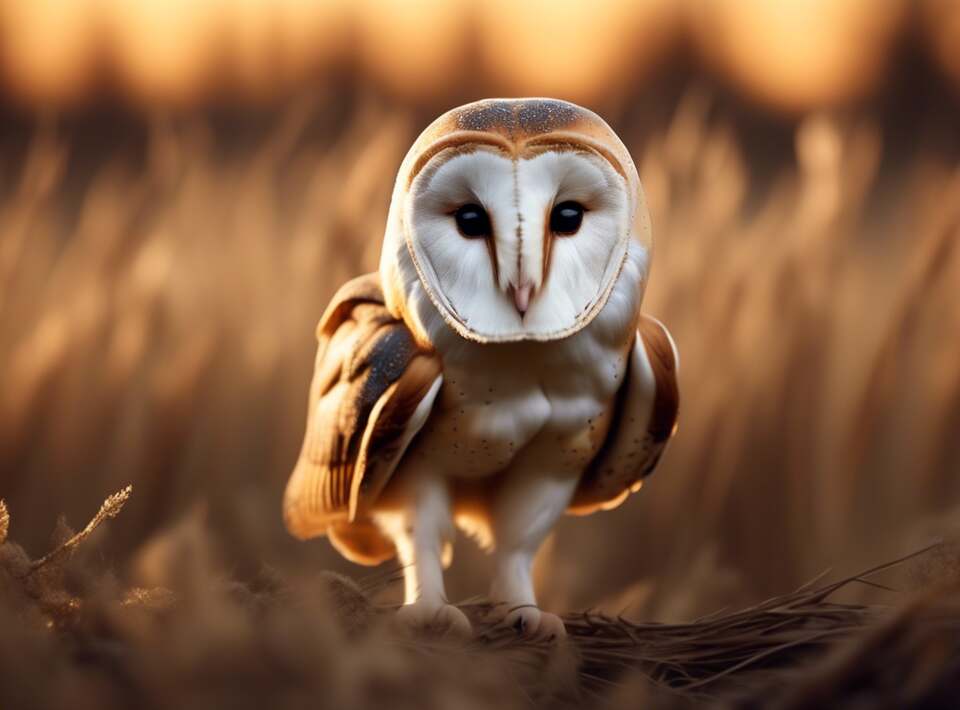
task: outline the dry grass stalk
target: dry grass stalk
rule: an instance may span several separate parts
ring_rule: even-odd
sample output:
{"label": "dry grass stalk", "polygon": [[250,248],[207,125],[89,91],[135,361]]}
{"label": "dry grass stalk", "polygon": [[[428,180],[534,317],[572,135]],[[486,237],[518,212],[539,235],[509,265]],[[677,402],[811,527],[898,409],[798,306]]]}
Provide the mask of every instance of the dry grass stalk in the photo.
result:
{"label": "dry grass stalk", "polygon": [[[828,597],[856,582],[876,586],[866,578],[931,551],[941,543],[936,543],[909,555],[829,584],[820,585],[820,576],[794,591],[739,611],[715,613],[686,624],[637,623],[618,616],[587,611],[569,614],[564,617],[568,635],[580,658],[579,677],[584,688],[598,693],[638,669],[657,686],[690,699],[709,700],[734,689],[753,688],[779,674],[816,660],[890,616],[886,606],[833,603]],[[510,648],[546,658],[550,651],[550,641],[518,639],[514,630],[500,625],[485,625],[477,640],[485,650],[501,651]],[[483,602],[470,602],[463,608],[475,621],[500,617],[494,605]]]}
{"label": "dry grass stalk", "polygon": [[[742,698],[748,707],[766,706],[772,694],[800,707],[840,706],[863,674],[885,674],[891,667],[919,686],[917,698],[935,698],[945,689],[954,693],[960,649],[955,640],[960,618],[952,590],[936,590],[895,606],[835,603],[829,598],[843,588],[858,583],[884,588],[868,580],[872,575],[940,547],[936,545],[827,585],[818,577],[795,591],[738,611],[723,611],[682,624],[637,623],[619,616],[588,611],[569,614],[564,619],[571,643],[559,647],[551,640],[518,637],[515,630],[503,624],[504,607],[476,598],[460,605],[474,622],[479,635],[465,646],[429,635],[415,638],[373,621],[375,616],[392,614],[394,607],[374,605],[368,597],[397,579],[396,568],[375,574],[360,584],[331,572],[325,576],[329,595],[306,616],[329,615],[358,643],[343,643],[337,653],[354,653],[378,644],[383,659],[398,648],[407,654],[408,672],[432,678],[456,672],[460,664],[505,674],[502,700],[520,697],[553,707],[582,706],[585,700],[602,701],[630,686],[623,683],[638,676],[647,679],[652,692],[662,691],[663,707],[689,707],[691,703],[723,703]],[[217,586],[204,604],[166,588],[131,588],[111,598],[124,613],[161,614],[166,622],[147,636],[121,634],[109,639],[124,655],[153,657],[166,640],[161,629],[180,627],[201,642],[217,635],[218,621],[207,627],[210,602],[227,613],[253,657],[262,655],[261,631],[293,614],[303,621],[283,583],[265,595],[239,582]],[[72,596],[64,588],[61,574],[27,578],[27,593],[48,620],[45,628],[75,631],[85,659],[102,659],[103,634],[119,633],[82,624],[82,617],[96,618],[99,599]],[[75,547],[107,518],[117,516],[132,492],[130,486],[108,498],[88,527],[34,565],[34,569]],[[268,673],[254,680],[251,690],[267,694],[288,689],[289,677],[282,673]],[[308,658],[317,648],[294,650]],[[210,570],[198,568],[190,574],[208,575]],[[302,643],[294,634],[288,643]]]}
{"label": "dry grass stalk", "polygon": [[0,498],[0,544],[3,544],[8,536],[10,519],[7,507],[4,501]]}
{"label": "dry grass stalk", "polygon": [[85,528],[49,553],[31,563],[31,571],[35,571],[52,561],[63,556],[74,549],[94,532],[97,527],[106,520],[115,517],[119,514],[130,497],[133,489],[131,484],[120,491],[110,496],[104,501],[96,515],[90,521]]}

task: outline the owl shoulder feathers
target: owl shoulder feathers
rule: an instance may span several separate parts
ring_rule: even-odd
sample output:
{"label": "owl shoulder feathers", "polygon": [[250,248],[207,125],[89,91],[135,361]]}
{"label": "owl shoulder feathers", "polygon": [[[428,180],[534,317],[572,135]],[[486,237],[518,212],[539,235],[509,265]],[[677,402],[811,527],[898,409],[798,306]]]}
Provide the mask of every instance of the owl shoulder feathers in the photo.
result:
{"label": "owl shoulder feathers", "polygon": [[568,511],[572,514],[583,515],[616,507],[632,492],[638,490],[644,478],[653,471],[676,428],[679,404],[677,351],[672,338],[664,325],[652,317],[641,315],[624,379],[614,403],[614,415],[606,440],[582,478]]}
{"label": "owl shoulder feathers", "polygon": [[319,343],[310,395],[307,427],[301,452],[284,496],[284,520],[291,533],[302,539],[326,534],[345,558],[372,565],[394,556],[393,544],[368,520],[367,509],[383,489],[410,441],[424,424],[441,383],[441,365],[437,354],[418,345],[408,328],[386,309],[378,273],[369,274],[353,279],[338,290],[316,328]]}

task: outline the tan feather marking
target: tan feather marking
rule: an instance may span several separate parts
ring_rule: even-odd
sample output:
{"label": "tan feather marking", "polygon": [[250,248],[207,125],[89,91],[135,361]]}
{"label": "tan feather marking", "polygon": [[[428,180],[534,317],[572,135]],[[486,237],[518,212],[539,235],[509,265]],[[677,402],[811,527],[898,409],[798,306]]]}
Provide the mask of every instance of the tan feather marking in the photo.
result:
{"label": "tan feather marking", "polygon": [[674,350],[668,333],[662,324],[650,317],[642,316],[639,325],[639,331],[654,373],[656,388],[653,410],[648,430],[654,442],[658,443],[665,442],[675,432],[679,405],[679,393]]}
{"label": "tan feather marking", "polygon": [[367,302],[383,304],[383,298],[378,274],[374,272],[360,276],[348,282],[337,291],[318,323],[317,332],[318,339],[322,337],[331,335],[339,326],[358,302]]}
{"label": "tan feather marking", "polygon": [[544,219],[543,240],[543,246],[542,250],[543,256],[542,262],[541,289],[545,288],[550,269],[550,259],[554,238],[553,232],[550,228],[550,216],[553,208],[552,204],[547,207]]}
{"label": "tan feather marking", "polygon": [[396,553],[395,547],[390,539],[386,537],[372,521],[356,521],[352,522],[336,521],[329,526],[328,535],[332,544],[346,559],[357,564],[370,565],[377,565],[394,557]]}
{"label": "tan feather marking", "polygon": [[491,262],[494,284],[499,284],[499,270],[495,236],[496,235],[492,234],[484,240],[487,247]]}
{"label": "tan feather marking", "polygon": [[[518,279],[522,277],[523,273],[523,266],[522,262],[523,250],[523,218],[520,207],[519,185],[517,171],[517,164],[515,159],[512,164],[513,194],[513,199],[514,207],[517,211],[517,226],[515,232],[517,243],[517,260],[516,271]],[[518,282],[517,286],[521,285]]]}
{"label": "tan feather marking", "polygon": [[505,139],[495,134],[472,131],[460,131],[442,138],[431,145],[418,156],[407,177],[406,185],[409,190],[414,180],[427,163],[440,152],[452,148],[460,150],[451,153],[448,159],[464,151],[474,149],[479,145],[489,146],[504,152],[512,156],[515,148]]}
{"label": "tan feather marking", "polygon": [[547,135],[534,137],[526,141],[519,153],[522,158],[530,158],[545,152],[556,152],[565,151],[594,153],[609,163],[624,180],[628,180],[626,171],[622,163],[615,153],[599,143],[577,134],[570,134],[556,133]]}

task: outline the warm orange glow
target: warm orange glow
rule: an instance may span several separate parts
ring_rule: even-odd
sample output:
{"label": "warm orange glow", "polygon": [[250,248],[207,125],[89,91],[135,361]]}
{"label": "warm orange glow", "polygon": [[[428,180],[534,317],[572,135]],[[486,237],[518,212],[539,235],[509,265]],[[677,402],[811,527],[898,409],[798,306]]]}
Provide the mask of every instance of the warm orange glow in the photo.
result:
{"label": "warm orange glow", "polygon": [[[1,60],[8,87],[28,105],[66,103],[116,79],[125,95],[142,104],[189,104],[222,94],[257,99],[323,82],[344,66],[360,67],[363,75],[396,95],[415,100],[453,96],[464,100],[485,95],[552,95],[586,103],[607,102],[641,86],[687,23],[705,64],[763,102],[792,111],[822,107],[863,95],[880,81],[906,14],[907,0],[635,0],[532,0],[520,4],[503,0],[329,0],[0,0]],[[923,12],[933,51],[947,69],[960,78],[960,13],[949,0],[927,0]]]}
{"label": "warm orange glow", "polygon": [[107,29],[110,52],[120,78],[129,92],[142,100],[179,103],[195,99],[206,89],[211,79],[217,41],[217,34],[223,20],[223,12],[231,5],[225,0],[101,0],[104,4],[104,21]]}
{"label": "warm orange glow", "polygon": [[95,44],[97,0],[32,0],[25,2],[14,0],[3,0],[0,4],[0,51],[6,74],[5,79],[16,92],[37,103],[62,103],[77,98],[87,89],[92,74]]}
{"label": "warm orange glow", "polygon": [[934,54],[942,65],[952,76],[955,81],[960,85],[960,4],[952,0],[926,0],[924,7],[924,26],[931,40],[931,46]]}
{"label": "warm orange glow", "polygon": [[256,96],[267,96],[294,83],[309,81],[311,73],[322,68],[343,50],[349,23],[348,3],[344,0],[328,0],[324,2],[305,0],[234,0],[223,12],[229,66],[237,87],[241,92]]}
{"label": "warm orange glow", "polygon": [[588,103],[644,76],[652,61],[659,57],[672,34],[672,9],[677,5],[669,0],[646,0],[639,2],[624,0],[595,0],[591,3],[572,0],[537,0],[519,3],[508,0],[491,0],[477,5],[481,26],[480,39],[484,59],[495,83],[508,95],[549,95]]}
{"label": "warm orange glow", "polygon": [[870,0],[715,0],[711,2],[695,2],[690,5],[690,17],[697,42],[704,55],[719,66],[745,89],[758,98],[775,105],[798,109],[831,103],[862,93],[873,85],[881,75],[890,46],[903,17],[905,6],[901,0],[878,1]]}
{"label": "warm orange glow", "polygon": [[469,58],[466,30],[470,12],[470,3],[466,0],[359,0],[355,6],[358,26],[360,60],[364,67],[393,90],[403,94],[422,97],[441,93],[450,88]]}

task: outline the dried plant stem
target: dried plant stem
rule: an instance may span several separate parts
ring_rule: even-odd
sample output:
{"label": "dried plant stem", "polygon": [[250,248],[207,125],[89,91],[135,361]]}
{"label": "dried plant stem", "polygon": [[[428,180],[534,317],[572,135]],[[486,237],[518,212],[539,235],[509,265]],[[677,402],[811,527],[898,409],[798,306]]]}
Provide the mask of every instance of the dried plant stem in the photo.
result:
{"label": "dried plant stem", "polygon": [[117,517],[131,495],[133,488],[131,484],[120,491],[108,497],[103,503],[94,518],[87,524],[85,528],[45,556],[36,560],[31,563],[31,571],[34,571],[69,552],[75,548],[94,532],[96,528],[107,519]]}
{"label": "dried plant stem", "polygon": [[7,507],[4,501],[0,498],[0,544],[3,544],[6,540],[9,530],[9,525],[10,519]]}
{"label": "dried plant stem", "polygon": [[[943,543],[937,542],[907,555],[829,584],[822,584],[822,575],[793,591],[739,611],[717,613],[686,624],[636,623],[621,617],[591,611],[566,614],[564,621],[570,641],[576,646],[581,661],[580,677],[586,689],[600,690],[631,671],[640,670],[658,687],[695,699],[712,697],[730,685],[754,683],[825,654],[888,616],[889,607],[830,602],[828,597],[846,586],[868,582],[868,577],[927,553]],[[514,630],[497,623],[496,605],[482,600],[472,600],[460,605],[480,629],[479,646],[491,650],[515,649],[543,655],[549,651],[550,644],[541,639],[519,639]]]}

